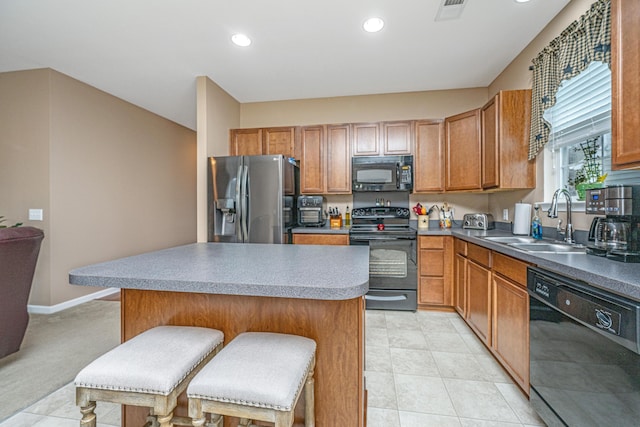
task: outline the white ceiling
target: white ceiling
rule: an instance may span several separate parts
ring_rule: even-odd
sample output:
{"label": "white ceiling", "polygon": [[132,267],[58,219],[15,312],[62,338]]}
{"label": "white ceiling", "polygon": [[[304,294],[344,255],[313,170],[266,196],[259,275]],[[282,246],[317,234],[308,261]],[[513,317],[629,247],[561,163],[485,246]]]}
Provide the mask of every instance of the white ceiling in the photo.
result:
{"label": "white ceiling", "polygon": [[[570,0],[533,0],[521,5],[512,0],[468,0],[459,19],[435,22],[435,17],[442,0],[58,0],[0,0],[0,72],[49,67],[193,129],[196,125],[196,76],[206,75],[241,103],[251,102],[475,87],[486,87]],[[387,22],[381,33],[369,34],[360,29],[363,22],[369,16],[380,16]],[[244,32],[254,40],[250,47],[238,48],[229,41],[234,32]]]}

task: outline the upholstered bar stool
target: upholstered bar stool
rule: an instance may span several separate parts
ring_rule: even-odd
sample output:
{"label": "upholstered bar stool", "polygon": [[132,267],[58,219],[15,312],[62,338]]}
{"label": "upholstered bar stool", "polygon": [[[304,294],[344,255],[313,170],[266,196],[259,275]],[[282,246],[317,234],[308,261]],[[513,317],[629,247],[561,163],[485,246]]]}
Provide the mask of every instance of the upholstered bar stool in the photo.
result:
{"label": "upholstered bar stool", "polygon": [[221,331],[209,328],[178,326],[160,326],[148,330],[123,343],[95,360],[79,372],[75,379],[76,393],[76,404],[81,407],[82,418],[80,422],[80,427],[96,427],[95,402],[100,401],[150,408],[151,414],[147,426],[171,427],[178,396],[186,389],[189,382],[195,375],[222,347],[224,335]]}
{"label": "upholstered bar stool", "polygon": [[187,395],[189,399],[189,415],[193,421],[193,426],[199,427],[204,425],[206,412],[212,414],[211,426],[222,427],[222,416],[239,417],[241,426],[249,426],[251,421],[265,421],[274,423],[276,427],[289,427],[293,425],[295,406],[304,387],[305,393],[305,427],[315,427],[314,402],[314,376],[316,342],[311,339],[295,335],[272,333],[247,332],[239,335],[234,339],[194,377],[187,389]]}

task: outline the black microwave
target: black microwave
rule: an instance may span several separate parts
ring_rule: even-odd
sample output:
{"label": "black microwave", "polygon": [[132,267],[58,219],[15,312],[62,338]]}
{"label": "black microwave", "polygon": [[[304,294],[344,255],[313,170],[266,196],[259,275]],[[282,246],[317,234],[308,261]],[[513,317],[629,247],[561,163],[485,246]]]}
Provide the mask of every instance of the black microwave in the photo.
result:
{"label": "black microwave", "polygon": [[413,186],[413,156],[361,156],[352,157],[352,191],[357,192],[400,191],[412,192]]}

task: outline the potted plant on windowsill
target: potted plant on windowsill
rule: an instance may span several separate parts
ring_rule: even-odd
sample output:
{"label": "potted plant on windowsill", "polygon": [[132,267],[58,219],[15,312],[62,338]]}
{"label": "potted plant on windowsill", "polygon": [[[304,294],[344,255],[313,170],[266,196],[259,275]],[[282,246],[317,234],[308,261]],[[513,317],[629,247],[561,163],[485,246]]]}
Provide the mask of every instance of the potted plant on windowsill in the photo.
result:
{"label": "potted plant on windowsill", "polygon": [[580,145],[574,148],[574,151],[582,151],[584,158],[580,167],[577,171],[573,179],[570,178],[568,184],[576,189],[578,196],[578,200],[585,200],[586,190],[592,188],[599,188],[603,187],[607,174],[602,175],[602,162],[600,156],[600,152],[599,137],[594,137],[578,144]]}

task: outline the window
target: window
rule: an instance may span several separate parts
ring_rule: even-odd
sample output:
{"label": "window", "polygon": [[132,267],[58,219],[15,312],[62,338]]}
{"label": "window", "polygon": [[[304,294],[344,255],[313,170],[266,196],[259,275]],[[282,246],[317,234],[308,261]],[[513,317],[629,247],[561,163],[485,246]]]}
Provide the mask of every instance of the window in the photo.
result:
{"label": "window", "polygon": [[592,62],[587,69],[575,77],[562,83],[556,95],[556,104],[545,112],[544,119],[551,124],[551,133],[545,152],[545,165],[550,165],[545,174],[545,200],[550,200],[554,189],[566,188],[577,198],[575,185],[580,182],[592,182],[601,176],[606,176],[605,185],[637,183],[640,178],[640,171],[611,171],[611,74],[607,65],[601,62]]}

